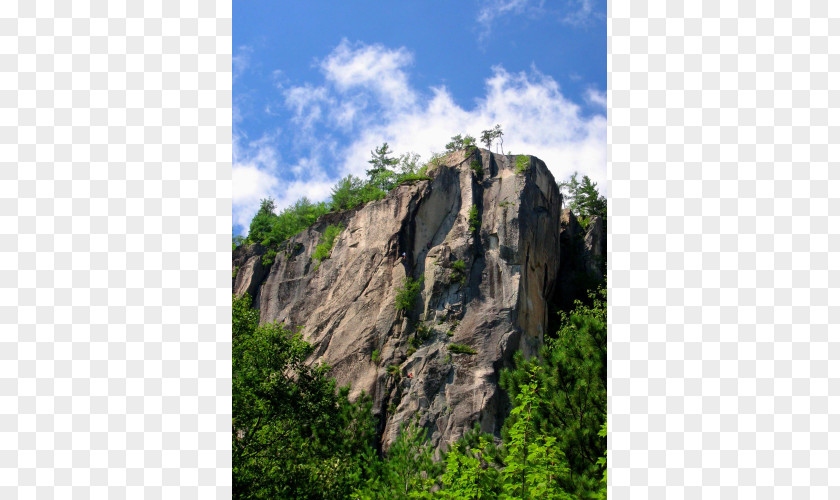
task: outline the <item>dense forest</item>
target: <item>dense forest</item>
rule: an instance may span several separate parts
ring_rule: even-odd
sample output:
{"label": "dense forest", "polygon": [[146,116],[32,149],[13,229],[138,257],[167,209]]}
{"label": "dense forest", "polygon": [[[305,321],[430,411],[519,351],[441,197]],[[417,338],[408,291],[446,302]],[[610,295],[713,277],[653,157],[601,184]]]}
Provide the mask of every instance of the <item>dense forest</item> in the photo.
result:
{"label": "dense forest", "polygon": [[[364,395],[350,402],[349,387],[337,387],[326,365],[305,363],[315,347],[304,341],[295,326],[281,323],[260,324],[259,311],[253,309],[251,296],[233,297],[233,492],[235,498],[337,498],[382,499],[407,498],[496,498],[523,499],[606,498],[607,294],[604,282],[567,311],[557,311],[556,330],[547,334],[540,355],[527,360],[517,353],[513,367],[501,372],[500,383],[511,401],[511,410],[500,436],[485,435],[477,428],[441,452],[430,445],[426,429],[405,421],[397,440],[383,453],[377,451],[371,400]],[[252,222],[248,238],[234,239],[234,246],[258,242],[272,252],[286,239],[309,227],[322,213],[349,209],[381,197],[400,183],[425,178],[426,166],[418,167],[418,155],[410,154],[394,159],[386,143],[373,151],[367,181],[350,176],[338,182],[328,203],[313,203],[305,199],[277,214],[272,199],[264,200]],[[584,227],[591,216],[606,216],[607,203],[587,176],[578,182],[577,173],[559,185],[573,212],[579,215]],[[447,146],[447,152],[474,146],[474,138],[457,136]]]}

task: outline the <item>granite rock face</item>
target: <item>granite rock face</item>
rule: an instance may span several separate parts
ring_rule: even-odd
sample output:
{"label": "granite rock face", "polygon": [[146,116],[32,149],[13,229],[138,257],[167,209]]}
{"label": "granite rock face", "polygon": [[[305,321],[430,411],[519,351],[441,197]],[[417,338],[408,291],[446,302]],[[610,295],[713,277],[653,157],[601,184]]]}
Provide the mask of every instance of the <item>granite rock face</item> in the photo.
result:
{"label": "granite rock face", "polygon": [[[445,447],[478,423],[484,431],[498,434],[511,405],[498,383],[500,369],[511,366],[513,354],[520,349],[528,356],[536,355],[544,339],[552,305],[559,293],[580,293],[573,288],[582,280],[564,277],[564,273],[592,274],[592,263],[606,253],[606,233],[583,232],[573,215],[564,210],[555,180],[542,161],[530,156],[527,171],[517,174],[517,157],[494,154],[481,148],[468,158],[463,150],[451,154],[428,173],[432,180],[412,181],[393,190],[385,198],[354,210],[327,214],[303,232],[285,242],[269,269],[260,262],[265,250],[255,245],[234,251],[234,265],[238,266],[233,293],[251,293],[263,322],[280,321],[303,328],[304,339],[316,346],[311,361],[328,363],[339,385],[352,385],[351,398],[363,391],[373,397],[381,446],[386,449],[397,435],[399,424],[417,416],[436,447]],[[406,278],[422,281],[420,293],[410,311],[397,311],[394,301]],[[342,225],[329,258],[319,263],[310,259],[327,225]],[[450,352],[450,344],[467,345],[475,354]],[[481,176],[469,167],[475,159],[482,163]]]}

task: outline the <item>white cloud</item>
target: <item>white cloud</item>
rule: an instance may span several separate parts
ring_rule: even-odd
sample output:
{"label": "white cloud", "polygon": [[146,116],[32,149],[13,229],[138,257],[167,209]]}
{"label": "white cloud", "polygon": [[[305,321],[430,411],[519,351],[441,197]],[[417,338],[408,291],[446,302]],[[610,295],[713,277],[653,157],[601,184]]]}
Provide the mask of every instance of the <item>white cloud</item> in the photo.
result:
{"label": "white cloud", "polygon": [[[384,123],[365,127],[348,148],[342,165],[341,174],[363,175],[373,147],[386,140],[396,152],[416,151],[427,158],[432,151],[441,151],[450,137],[458,133],[468,133],[476,137],[485,129],[501,124],[504,131],[504,149],[515,154],[532,154],[545,161],[557,180],[562,180],[576,170],[588,175],[601,186],[606,186],[606,117],[602,115],[584,116],[578,105],[563,96],[557,83],[553,79],[533,70],[530,74],[509,72],[497,66],[485,83],[486,93],[471,110],[459,107],[445,88],[433,88],[433,96],[426,102],[418,105],[408,112],[393,115]],[[603,95],[591,90],[587,95],[587,99],[596,99]]]}
{"label": "white cloud", "polygon": [[389,49],[380,44],[366,45],[360,43],[352,44],[344,38],[333,52],[320,64],[327,80],[340,92],[345,93],[349,91],[361,89],[371,91],[377,96],[381,104],[392,109],[398,109],[413,106],[417,97],[414,91],[409,85],[407,76],[404,69],[412,63],[412,55],[406,48],[400,48],[395,50]]}
{"label": "white cloud", "polygon": [[561,20],[567,24],[576,25],[580,25],[584,24],[590,20],[594,14],[593,9],[592,0],[570,0],[570,4],[574,6],[567,11]]}
{"label": "white cloud", "polygon": [[[410,86],[404,68],[412,58],[406,49],[387,49],[380,45],[367,46],[342,42],[322,63],[325,81],[320,84],[307,84],[285,89],[286,106],[309,128],[291,127],[287,140],[302,150],[298,158],[290,162],[281,161],[276,149],[277,135],[246,143],[238,136],[234,142],[234,222],[246,228],[259,206],[259,199],[272,194],[281,209],[304,195],[316,202],[327,199],[332,186],[339,178],[351,173],[363,178],[367,169],[371,150],[386,141],[397,154],[416,150],[424,159],[443,148],[454,134],[465,133],[478,137],[481,131],[500,123],[504,131],[504,150],[519,154],[531,154],[543,160],[559,182],[575,171],[589,176],[604,190],[608,187],[606,180],[607,141],[606,94],[592,88],[579,99],[589,104],[587,113],[562,93],[557,81],[533,68],[530,72],[510,73],[500,66],[492,68],[492,75],[485,80],[485,92],[471,108],[459,106],[445,87],[430,88],[425,94]],[[336,129],[350,138],[340,142],[330,134]]]}
{"label": "white cloud", "polygon": [[233,164],[233,223],[244,227],[246,235],[252,217],[259,208],[260,200],[268,197],[275,191],[278,184],[277,178],[253,164]]}
{"label": "white cloud", "polygon": [[233,190],[232,211],[234,225],[243,226],[246,234],[252,217],[257,212],[261,199],[274,196],[280,184],[277,174],[277,168],[279,155],[277,150],[274,146],[278,133],[265,135],[255,141],[246,141],[245,137],[234,134],[233,143]]}
{"label": "white cloud", "polygon": [[250,65],[251,56],[253,52],[253,48],[249,46],[244,45],[237,48],[237,53],[232,58],[232,79],[235,81],[247,70]]}
{"label": "white cloud", "polygon": [[483,6],[480,10],[476,20],[480,23],[487,29],[496,18],[506,15],[520,13],[524,10],[530,0],[490,0],[492,1],[482,2]]}
{"label": "white cloud", "polygon": [[607,100],[606,93],[593,89],[589,89],[586,95],[586,99],[592,104],[600,107],[606,110],[607,108]]}
{"label": "white cloud", "polygon": [[286,107],[294,111],[295,115],[293,119],[295,123],[305,128],[309,128],[321,117],[322,109],[322,104],[330,102],[327,94],[328,90],[324,87],[315,87],[309,84],[302,86],[292,87],[285,92],[285,103]]}
{"label": "white cloud", "polygon": [[575,26],[581,26],[587,24],[591,19],[604,16],[604,14],[595,10],[593,4],[594,0],[566,0],[564,6],[558,6],[558,2],[554,2],[547,7],[544,0],[537,1],[533,0],[484,0],[475,20],[480,24],[479,41],[484,40],[490,33],[493,23],[500,18],[525,15],[532,18],[549,16],[557,18],[560,22]]}

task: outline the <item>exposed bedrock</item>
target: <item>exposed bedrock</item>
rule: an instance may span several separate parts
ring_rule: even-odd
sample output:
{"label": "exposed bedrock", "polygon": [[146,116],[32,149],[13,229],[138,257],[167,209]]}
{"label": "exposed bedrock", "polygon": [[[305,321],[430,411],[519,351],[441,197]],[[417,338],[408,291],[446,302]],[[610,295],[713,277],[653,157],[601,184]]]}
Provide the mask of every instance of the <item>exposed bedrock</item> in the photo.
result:
{"label": "exposed bedrock", "polygon": [[[384,198],[352,211],[330,213],[283,245],[269,269],[261,264],[263,249],[256,245],[235,250],[234,294],[251,293],[263,321],[285,321],[288,325],[302,326],[304,338],[316,347],[311,361],[328,363],[339,385],[352,385],[351,398],[363,391],[373,396],[382,447],[386,449],[396,436],[400,424],[417,416],[436,447],[452,443],[478,422],[483,430],[498,435],[510,405],[498,382],[500,370],[511,365],[513,354],[520,349],[528,356],[536,355],[543,341],[552,307],[561,294],[580,294],[574,287],[587,280],[571,279],[573,273],[596,277],[597,265],[606,254],[606,226],[594,221],[586,235],[569,211],[564,211],[555,180],[542,161],[529,156],[529,169],[517,174],[517,157],[493,154],[480,148],[469,158],[463,151],[452,153],[427,174],[433,178],[400,185]],[[310,259],[326,226],[343,224],[329,258],[318,265]],[[395,298],[406,277],[422,281],[421,293],[410,311],[396,311]],[[475,354],[450,352],[450,344],[467,345]],[[480,177],[469,166],[478,158],[484,171]],[[470,212],[474,206],[478,217],[471,229]],[[390,364],[398,366],[398,373],[388,373]]]}

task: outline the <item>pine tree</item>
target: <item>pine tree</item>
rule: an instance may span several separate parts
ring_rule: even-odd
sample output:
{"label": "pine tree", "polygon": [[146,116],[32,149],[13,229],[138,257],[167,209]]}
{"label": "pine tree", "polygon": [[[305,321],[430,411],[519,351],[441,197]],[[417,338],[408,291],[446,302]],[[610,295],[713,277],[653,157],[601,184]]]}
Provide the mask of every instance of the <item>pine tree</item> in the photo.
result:
{"label": "pine tree", "polygon": [[576,216],[587,218],[593,216],[607,217],[607,200],[597,191],[597,183],[592,182],[590,178],[585,175],[581,181],[577,180],[578,172],[574,172],[567,181],[561,182],[557,185],[565,194],[564,198],[568,201],[568,207]]}
{"label": "pine tree", "polygon": [[510,416],[514,421],[507,433],[505,447],[507,453],[506,466],[503,472],[504,488],[508,498],[527,499],[535,498],[564,500],[573,498],[560,487],[560,479],[569,473],[565,465],[565,455],[555,447],[556,437],[537,432],[534,417],[542,401],[538,394],[539,380],[537,375],[543,369],[538,365],[531,365],[528,374],[530,380],[519,387],[520,391],[516,397],[518,404],[511,412]]}
{"label": "pine tree", "polygon": [[434,461],[432,448],[427,438],[426,430],[413,421],[406,426],[402,426],[398,437],[388,449],[384,460],[380,460],[371,455],[366,464],[368,478],[365,483],[359,486],[352,496],[357,499],[378,499],[389,500],[393,498],[431,498],[431,489],[442,469],[442,464]]}
{"label": "pine tree", "polygon": [[[590,294],[591,306],[577,301],[574,311],[561,314],[561,327],[556,336],[548,339],[541,352],[542,362],[537,357],[525,361],[520,352],[514,357],[515,369],[502,372],[501,383],[512,399],[517,400],[532,382],[532,371],[535,366],[543,366],[535,373],[541,390],[540,404],[532,413],[533,424],[543,433],[556,438],[555,446],[566,454],[570,474],[559,481],[563,489],[579,497],[585,497],[599,490],[602,471],[598,461],[606,449],[606,439],[598,435],[606,415],[607,353],[606,289],[602,288]],[[505,423],[505,429],[512,429],[522,417],[513,412]]]}
{"label": "pine tree", "polygon": [[373,166],[366,171],[370,183],[378,188],[387,192],[391,187],[395,173],[390,169],[399,163],[400,159],[389,156],[394,153],[390,149],[388,143],[384,142],[381,147],[377,148],[371,152],[371,160],[367,161]]}

